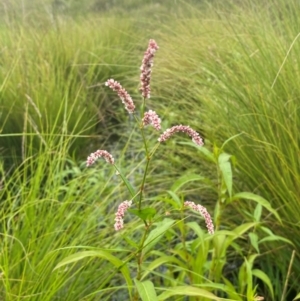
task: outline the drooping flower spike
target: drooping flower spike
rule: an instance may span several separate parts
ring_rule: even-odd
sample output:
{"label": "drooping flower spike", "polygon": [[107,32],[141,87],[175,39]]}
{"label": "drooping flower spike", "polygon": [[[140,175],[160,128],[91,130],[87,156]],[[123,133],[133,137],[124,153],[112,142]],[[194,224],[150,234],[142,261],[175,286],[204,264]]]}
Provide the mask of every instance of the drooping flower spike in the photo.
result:
{"label": "drooping flower spike", "polygon": [[155,111],[149,110],[149,111],[144,113],[144,116],[142,120],[144,126],[148,125],[152,125],[155,129],[159,131],[161,128],[161,119],[160,119]]}
{"label": "drooping flower spike", "polygon": [[197,205],[193,202],[189,201],[185,201],[184,204],[185,207],[188,207],[200,213],[201,215],[205,220],[206,226],[209,233],[212,234],[214,233],[214,226],[211,217],[206,208],[199,204]]}
{"label": "drooping flower spike", "polygon": [[114,159],[112,155],[108,152],[105,150],[98,150],[95,152],[90,154],[87,159],[86,164],[88,166],[90,166],[94,164],[98,158],[103,157],[106,161],[107,162],[111,164],[114,164]]}
{"label": "drooping flower spike", "polygon": [[115,222],[114,227],[116,231],[117,231],[121,230],[124,226],[124,222],[123,219],[125,214],[128,209],[132,204],[132,201],[127,201],[127,200],[123,202],[118,206],[118,209],[115,215]]}
{"label": "drooping flower spike", "polygon": [[143,58],[141,67],[140,68],[141,72],[140,79],[140,90],[142,94],[143,98],[150,98],[150,84],[151,74],[152,70],[151,69],[153,65],[153,60],[155,53],[159,48],[155,40],[151,39],[150,39],[147,50],[146,51]]}
{"label": "drooping flower spike", "polygon": [[167,140],[173,135],[178,132],[183,132],[187,134],[191,137],[193,142],[198,145],[201,146],[204,144],[203,140],[199,134],[194,130],[191,127],[182,125],[177,125],[168,129],[160,136],[158,140],[159,142],[163,142]]}
{"label": "drooping flower spike", "polygon": [[110,79],[105,82],[106,87],[107,86],[110,87],[113,91],[117,92],[117,93],[120,98],[122,102],[125,106],[125,108],[129,113],[133,113],[135,109],[135,106],[133,101],[131,97],[126,90],[122,87],[120,83],[119,83],[113,79]]}

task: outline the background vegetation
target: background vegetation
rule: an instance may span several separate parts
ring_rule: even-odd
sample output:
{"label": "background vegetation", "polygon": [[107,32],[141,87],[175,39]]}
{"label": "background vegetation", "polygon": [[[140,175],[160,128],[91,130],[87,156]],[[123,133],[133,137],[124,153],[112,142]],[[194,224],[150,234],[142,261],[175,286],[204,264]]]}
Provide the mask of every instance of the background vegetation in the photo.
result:
{"label": "background vegetation", "polygon": [[[300,139],[299,42],[300,6],[297,0],[247,1],[145,1],[137,0],[115,1],[82,1],[0,0],[0,40],[1,212],[1,299],[7,300],[120,300],[120,295],[126,295],[126,284],[113,266],[104,259],[91,257],[53,271],[64,258],[82,250],[101,249],[111,250],[121,261],[127,258],[126,236],[133,239],[141,233],[137,219],[132,217],[123,235],[113,231],[114,213],[119,202],[128,198],[125,189],[108,166],[100,164],[88,170],[83,162],[89,153],[97,149],[106,149],[116,156],[118,164],[134,185],[140,182],[142,165],[137,164],[143,156],[140,138],[132,131],[133,121],[124,110],[115,94],[104,86],[105,79],[114,78],[123,84],[138,104],[139,69],[149,38],[154,38],[160,47],[155,60],[151,84],[152,90],[149,108],[155,109],[162,119],[163,129],[179,123],[188,124],[205,136],[206,148],[211,152],[232,137],[222,151],[232,155],[234,191],[251,191],[267,200],[280,216],[282,223],[265,208],[260,215],[256,202],[239,202],[237,206],[229,204],[222,215],[222,227],[228,231],[251,221],[258,224],[249,232],[242,232],[237,241],[224,247],[226,265],[221,265],[219,282],[232,288],[218,295],[236,300],[251,300],[241,281],[243,261],[253,251],[257,254],[253,266],[268,275],[274,291],[273,295],[267,282],[253,275],[257,293],[267,300],[292,300],[299,290],[300,261],[299,251]],[[220,179],[215,166],[201,151],[183,143],[185,138],[181,136],[160,147],[151,164],[147,194],[162,216],[168,207],[154,200],[170,202],[176,198],[186,198],[205,205],[212,213],[219,198]],[[192,269],[174,262],[152,268],[150,275],[156,286],[167,287],[186,284],[184,271]],[[174,228],[156,247],[157,252],[166,252],[178,260],[182,228]],[[256,249],[253,236],[261,237],[266,229],[290,241],[292,245],[274,237]],[[198,257],[197,273],[206,271],[205,263],[210,262],[211,248],[205,254],[193,251],[188,256]],[[188,181],[177,189],[174,183],[179,177],[195,174],[211,181]],[[202,231],[189,237],[197,246],[204,238]],[[196,297],[170,297],[170,300],[201,300]],[[296,253],[289,276],[285,283],[294,248]],[[148,256],[148,262],[155,262],[156,253]],[[149,134],[156,141],[156,134],[149,130]],[[204,287],[213,292],[218,288]],[[202,282],[196,277],[196,286]]]}

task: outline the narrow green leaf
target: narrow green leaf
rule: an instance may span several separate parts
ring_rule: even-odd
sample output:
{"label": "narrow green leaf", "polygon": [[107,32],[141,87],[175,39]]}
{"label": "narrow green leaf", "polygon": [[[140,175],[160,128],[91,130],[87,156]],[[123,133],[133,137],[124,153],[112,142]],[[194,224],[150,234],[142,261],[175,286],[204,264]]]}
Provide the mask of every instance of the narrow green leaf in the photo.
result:
{"label": "narrow green leaf", "polygon": [[300,299],[300,294],[299,292],[293,300],[297,300]]}
{"label": "narrow green leaf", "polygon": [[206,147],[197,145],[195,143],[191,142],[181,142],[180,144],[184,145],[188,145],[196,148],[201,152],[208,161],[215,163],[217,163],[216,159],[213,153],[209,151]]}
{"label": "narrow green leaf", "polygon": [[274,235],[270,236],[263,238],[261,240],[260,239],[258,243],[260,244],[264,242],[275,241],[282,241],[288,243],[292,245],[294,245],[293,242],[290,241],[290,240],[283,237],[281,236]]}
{"label": "narrow green leaf", "polygon": [[134,279],[135,284],[140,297],[141,297],[142,301],[158,301],[157,294],[156,294],[154,286],[152,282],[148,280],[148,281],[141,282],[136,279]]}
{"label": "narrow green leaf", "polygon": [[187,174],[189,175],[185,175],[176,180],[174,184],[172,186],[170,190],[176,193],[182,186],[190,182],[199,181],[203,181],[205,178],[202,176],[195,174]]}
{"label": "narrow green leaf", "polygon": [[254,211],[254,218],[256,222],[259,222],[261,217],[262,211],[262,205],[259,203],[258,203]]}
{"label": "narrow green leaf", "polygon": [[240,133],[238,134],[237,134],[229,138],[225,141],[221,147],[221,150],[224,150],[225,145],[232,140],[241,135],[245,133]]}
{"label": "narrow green leaf", "polygon": [[252,272],[253,276],[257,277],[258,278],[264,282],[267,286],[271,294],[272,298],[273,299],[274,299],[274,295],[273,284],[271,282],[270,278],[262,271],[257,269],[253,269]]}
{"label": "narrow green leaf", "polygon": [[236,235],[234,239],[237,237],[240,237],[242,235],[251,228],[257,226],[257,223],[255,222],[248,222],[250,223],[245,223],[241,225],[240,225],[233,229],[233,231]]}
{"label": "narrow green leaf", "polygon": [[177,207],[176,205],[177,209],[181,207],[182,205],[182,203],[180,199],[177,194],[172,191],[168,190],[167,192],[176,203]]}
{"label": "narrow green leaf", "polygon": [[204,231],[199,225],[197,222],[188,222],[190,223],[185,224],[189,227],[196,233],[198,237],[204,237],[207,232],[207,230]]}
{"label": "narrow green leaf", "polygon": [[247,280],[245,284],[246,286],[247,284],[247,292],[246,297],[247,295],[247,300],[252,300],[254,299],[253,292],[254,292],[253,285],[252,266],[252,264],[247,261],[249,260],[245,259],[246,273]]}
{"label": "narrow green leaf", "polygon": [[155,223],[156,227],[154,230],[152,230],[145,241],[144,245],[143,254],[146,254],[161,238],[164,233],[173,225],[174,221],[174,220],[166,218],[162,221],[157,223]]}
{"label": "narrow green leaf", "polygon": [[222,278],[224,282],[228,288],[226,291],[228,296],[229,297],[233,299],[234,300],[239,301],[243,301],[243,299],[237,291],[236,293],[236,289],[235,287],[229,280],[224,277],[222,277]]}
{"label": "narrow green leaf", "polygon": [[134,197],[135,195],[135,190],[131,184],[119,169],[115,166],[116,169],[118,174],[119,174],[127,188],[131,195],[131,197]]}
{"label": "narrow green leaf", "polygon": [[173,256],[162,256],[153,261],[147,266],[147,270],[144,273],[142,277],[143,280],[147,275],[160,266],[164,264],[171,263],[169,264],[174,263],[178,266],[185,268],[183,269],[188,269],[186,265],[181,261]]}
{"label": "narrow green leaf", "polygon": [[235,194],[231,199],[231,201],[242,199],[252,200],[259,204],[260,204],[270,212],[274,214],[277,219],[277,220],[281,222],[281,220],[276,210],[273,209],[268,201],[262,197],[258,195],[248,192],[242,192]]}
{"label": "narrow green leaf", "polygon": [[229,195],[231,198],[232,192],[232,170],[230,160],[231,155],[225,153],[221,153],[218,159],[218,164],[222,174],[222,177],[225,183]]}
{"label": "narrow green leaf", "polygon": [[210,300],[222,300],[216,296],[212,293],[206,290],[190,286],[176,286],[178,287],[174,287],[166,289],[163,293],[158,296],[158,300],[160,301],[165,300],[173,296],[194,296],[206,298]]}
{"label": "narrow green leaf", "polygon": [[[226,238],[226,242],[224,246],[225,247],[227,248],[233,241],[239,237],[240,237],[246,232],[253,227],[254,227],[258,224],[254,222],[250,222],[252,223],[245,223],[237,227],[231,231],[230,230],[230,234],[226,234],[229,236]],[[224,232],[225,231],[220,231],[219,230],[220,234]]]}
{"label": "narrow green leaf", "polygon": [[156,213],[156,209],[154,208],[148,207],[150,208],[145,208],[140,210],[136,209],[128,209],[129,212],[135,215],[143,220],[152,219],[155,215]]}
{"label": "narrow green leaf", "polygon": [[251,244],[253,247],[257,252],[258,253],[259,253],[258,240],[258,235],[255,233],[252,232],[248,234],[249,236],[249,237]]}
{"label": "narrow green leaf", "polygon": [[203,147],[198,146],[194,144],[200,152],[204,155],[207,160],[212,162],[215,163],[216,163],[216,159],[213,154],[213,153],[208,150],[207,148],[202,146]]}
{"label": "narrow green leaf", "polygon": [[129,235],[124,235],[122,238],[126,241],[128,245],[132,246],[133,248],[138,249],[139,247],[138,243],[136,242],[132,239],[127,236]]}
{"label": "narrow green leaf", "polygon": [[76,262],[89,257],[99,257],[104,259],[108,261],[113,264],[116,268],[120,270],[126,281],[129,290],[131,288],[133,284],[129,269],[128,269],[127,265],[123,263],[124,262],[114,256],[109,252],[105,250],[93,250],[91,251],[86,251],[78,252],[65,258],[59,263],[58,263],[54,269],[55,270],[72,263],[76,263]]}

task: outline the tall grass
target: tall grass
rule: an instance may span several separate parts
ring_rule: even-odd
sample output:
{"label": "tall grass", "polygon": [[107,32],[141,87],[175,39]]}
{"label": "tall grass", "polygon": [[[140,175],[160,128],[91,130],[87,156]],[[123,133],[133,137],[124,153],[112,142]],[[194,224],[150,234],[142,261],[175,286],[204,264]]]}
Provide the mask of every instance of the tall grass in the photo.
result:
{"label": "tall grass", "polygon": [[[77,23],[71,20],[62,20],[52,24],[45,21],[43,26],[36,27],[29,24],[3,27],[0,31],[0,37],[2,48],[1,54],[0,91],[2,118],[1,130],[2,134],[2,146],[6,149],[8,156],[14,153],[22,157],[22,139],[23,133],[35,133],[44,143],[62,133],[85,136],[92,134],[98,134],[97,141],[108,139],[108,134],[115,125],[119,123],[116,119],[114,101],[108,94],[102,91],[103,83],[106,79],[117,74],[120,79],[125,79],[138,69],[131,63],[133,50],[136,46],[139,34],[134,28],[131,20],[102,19],[95,18]],[[72,150],[77,150],[87,143],[82,139],[77,139]]]}
{"label": "tall grass", "polygon": [[38,156],[29,156],[17,170],[7,178],[1,191],[1,281],[1,296],[6,300],[21,300],[25,296],[30,300],[79,300],[90,291],[96,291],[102,281],[98,280],[105,273],[110,273],[108,266],[102,267],[101,262],[87,264],[84,269],[74,266],[64,271],[53,272],[54,267],[61,259],[62,254],[67,255],[88,246],[111,248],[114,244],[114,238],[110,235],[106,216],[110,209],[106,206],[108,198],[118,190],[117,185],[105,182],[113,175],[104,169],[96,172],[83,170],[83,166],[77,165],[67,158],[67,141],[55,149],[40,152]]}
{"label": "tall grass", "polygon": [[[227,144],[227,150],[236,154],[238,165],[238,178],[242,186],[259,193],[269,200],[278,211],[284,221],[283,227],[275,223],[273,227],[292,240],[298,248],[300,242],[295,238],[299,236],[299,190],[300,176],[299,145],[300,141],[299,104],[299,87],[298,83],[299,69],[299,19],[297,18],[300,8],[297,1],[273,1],[269,2],[253,1],[244,1],[238,5],[234,2],[215,1],[204,11],[191,10],[188,18],[183,18],[167,26],[161,36],[163,59],[159,63],[158,80],[160,84],[157,93],[172,96],[168,109],[174,113],[174,118],[181,121],[187,117],[179,108],[189,112],[190,125],[202,129],[208,139],[214,141],[220,141],[237,134],[242,134]],[[288,265],[291,252],[283,252],[284,265]],[[294,265],[295,276],[299,275],[299,260]]]}

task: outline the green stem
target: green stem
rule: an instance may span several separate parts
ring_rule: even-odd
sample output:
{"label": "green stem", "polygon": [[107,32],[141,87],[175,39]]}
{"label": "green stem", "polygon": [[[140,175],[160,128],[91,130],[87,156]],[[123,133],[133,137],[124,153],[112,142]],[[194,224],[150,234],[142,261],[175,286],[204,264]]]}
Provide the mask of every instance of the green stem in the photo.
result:
{"label": "green stem", "polygon": [[192,266],[190,265],[189,254],[189,253],[186,246],[186,228],[184,220],[185,220],[184,212],[184,208],[182,208],[182,209],[180,212],[181,218],[179,222],[178,223],[179,228],[181,228],[181,241],[183,246],[183,250],[184,250],[186,256],[185,257],[186,262],[189,269],[189,271],[188,275],[190,283],[193,284],[193,273],[189,272],[193,270]]}
{"label": "green stem", "polygon": [[[223,208],[222,199],[222,175],[218,166],[217,164],[217,169],[218,189],[218,196],[217,203],[215,209],[214,216],[215,228],[215,232],[219,230],[221,222],[221,217]],[[209,279],[212,281],[218,281],[218,276],[215,275],[219,273],[217,273],[216,269],[218,258],[216,258],[216,255],[215,248],[213,248],[212,257],[211,267],[209,273]]]}
{"label": "green stem", "polygon": [[143,258],[142,253],[145,241],[146,240],[149,228],[148,224],[145,228],[145,231],[141,241],[137,258],[138,269],[137,278],[139,280],[141,279],[142,265]]}
{"label": "green stem", "polygon": [[[145,231],[142,238],[139,248],[136,254],[137,254],[137,266],[138,268],[137,273],[137,277],[136,275],[137,280],[141,280],[142,272],[143,252],[144,244],[147,237],[149,230],[150,225],[149,227],[146,223]],[[136,294],[134,296],[134,301],[138,301],[138,293],[136,290]]]}
{"label": "green stem", "polygon": [[141,203],[143,198],[144,184],[145,186],[146,177],[149,165],[150,159],[151,158],[147,156],[147,160],[145,169],[143,178],[140,189],[140,194],[138,206],[138,210],[141,210]]}

